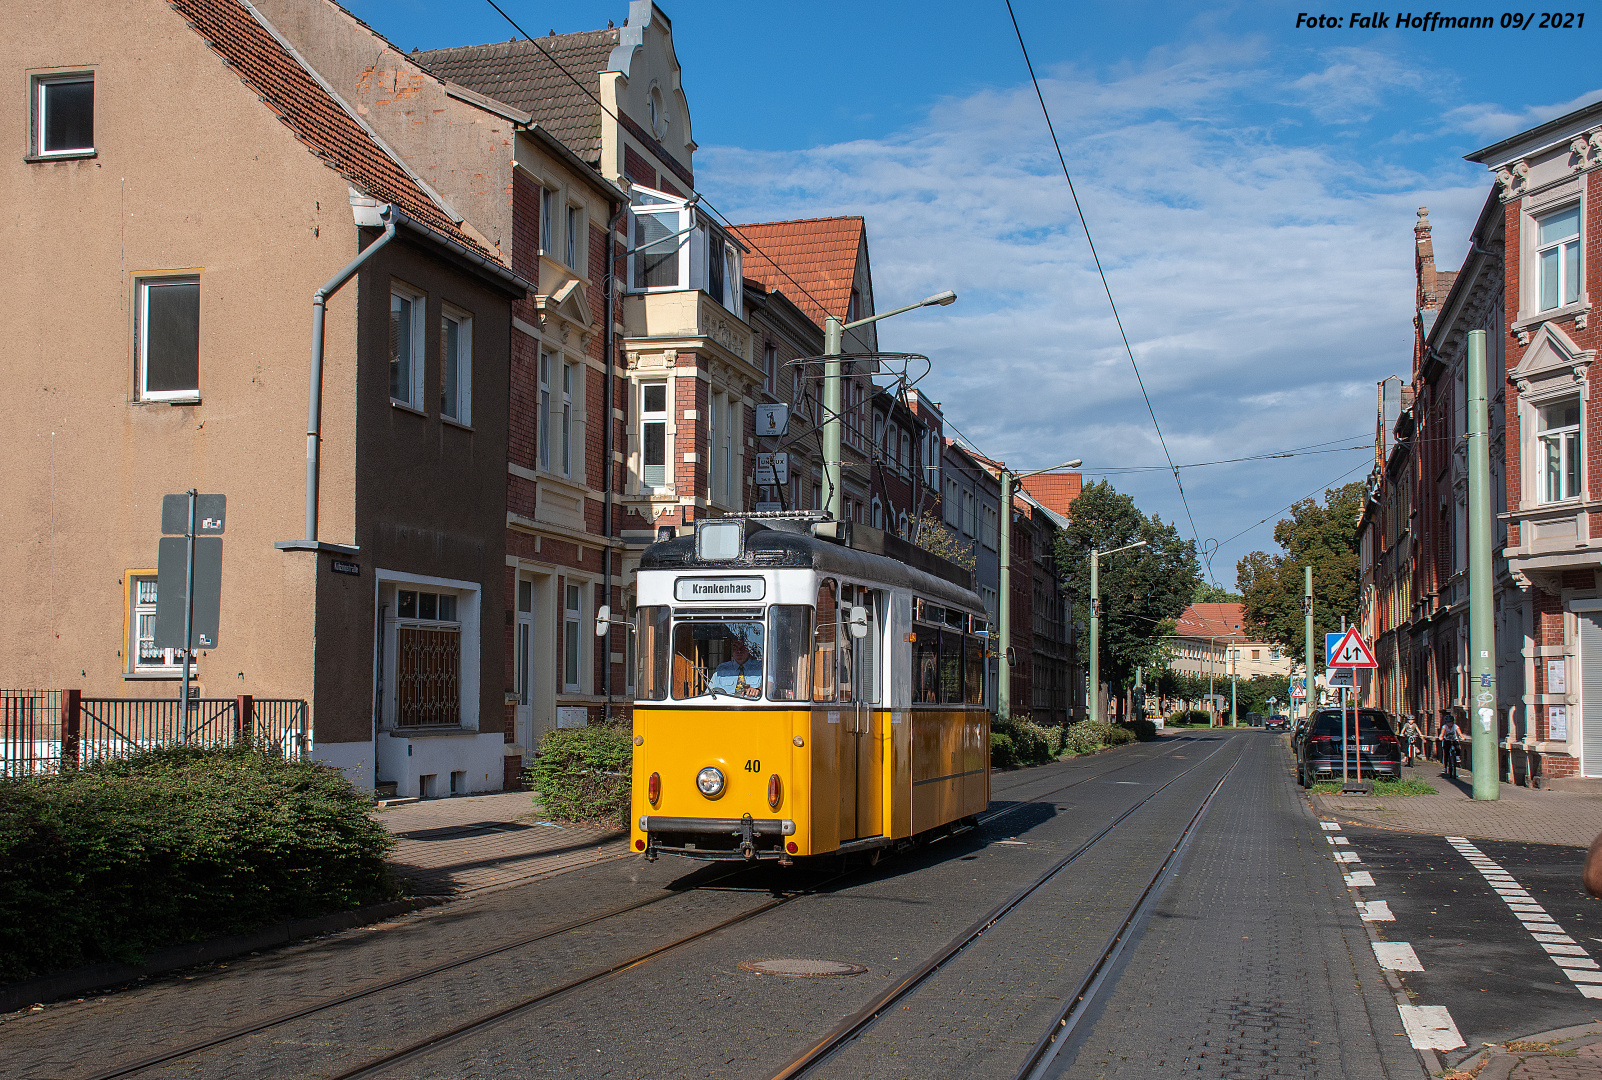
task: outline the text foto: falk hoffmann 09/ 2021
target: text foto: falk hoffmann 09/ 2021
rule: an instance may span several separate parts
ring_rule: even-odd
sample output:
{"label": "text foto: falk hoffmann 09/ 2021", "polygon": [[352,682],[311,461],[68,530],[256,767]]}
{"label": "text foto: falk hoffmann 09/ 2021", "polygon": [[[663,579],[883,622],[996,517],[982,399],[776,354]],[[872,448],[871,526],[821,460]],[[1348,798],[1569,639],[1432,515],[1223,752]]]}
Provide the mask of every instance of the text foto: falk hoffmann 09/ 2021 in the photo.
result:
{"label": "text foto: falk hoffmann 09/ 2021", "polygon": [[1352,12],[1347,16],[1299,12],[1296,17],[1295,28],[1302,29],[1418,30],[1426,32],[1450,30],[1476,30],[1583,29],[1585,12],[1504,12],[1499,15],[1450,15],[1439,12],[1416,13],[1412,12]]}

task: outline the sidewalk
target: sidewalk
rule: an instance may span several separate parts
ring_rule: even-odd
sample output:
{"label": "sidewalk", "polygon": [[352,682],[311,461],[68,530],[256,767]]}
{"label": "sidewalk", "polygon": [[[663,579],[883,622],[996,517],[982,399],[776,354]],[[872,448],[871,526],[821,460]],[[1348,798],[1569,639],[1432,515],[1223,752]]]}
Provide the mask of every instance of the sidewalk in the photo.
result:
{"label": "sidewalk", "polygon": [[389,860],[397,875],[410,880],[413,895],[463,897],[534,880],[628,854],[626,831],[616,828],[556,825],[546,821],[529,792],[503,792],[432,800],[389,807],[378,811],[378,819],[398,840]]}
{"label": "sidewalk", "polygon": [[1587,847],[1602,830],[1602,795],[1533,789],[1502,783],[1498,801],[1473,801],[1471,772],[1460,768],[1457,781],[1445,779],[1438,762],[1421,761],[1412,769],[1402,769],[1403,777],[1424,781],[1436,789],[1436,794],[1415,796],[1357,796],[1333,794],[1310,794],[1313,808],[1318,815],[1351,823],[1470,838]]}

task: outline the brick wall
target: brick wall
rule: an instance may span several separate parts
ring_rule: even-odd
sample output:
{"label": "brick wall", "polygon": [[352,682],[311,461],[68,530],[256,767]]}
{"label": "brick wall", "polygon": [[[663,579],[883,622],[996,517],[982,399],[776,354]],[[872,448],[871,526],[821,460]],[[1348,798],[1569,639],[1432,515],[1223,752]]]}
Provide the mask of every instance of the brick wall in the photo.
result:
{"label": "brick wall", "polygon": [[624,173],[632,183],[661,191],[656,170],[645,158],[630,146],[624,145]]}
{"label": "brick wall", "polygon": [[[526,280],[539,285],[540,217],[540,187],[520,171],[514,171],[512,189],[512,228],[511,261],[512,269]],[[514,303],[514,314],[531,323],[536,322],[534,299],[530,297]]]}

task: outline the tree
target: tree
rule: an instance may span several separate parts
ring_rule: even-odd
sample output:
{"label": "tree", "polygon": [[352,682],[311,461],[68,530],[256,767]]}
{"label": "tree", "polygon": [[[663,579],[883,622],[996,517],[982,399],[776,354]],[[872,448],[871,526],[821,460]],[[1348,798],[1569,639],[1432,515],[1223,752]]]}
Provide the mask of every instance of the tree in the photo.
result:
{"label": "tree", "polygon": [[914,532],[915,542],[918,546],[971,572],[976,568],[975,544],[972,540],[965,543],[931,512],[926,510],[919,517],[917,527]]}
{"label": "tree", "polygon": [[1226,603],[1230,602],[1239,603],[1243,598],[1240,594],[1232,592],[1222,586],[1202,580],[1198,585],[1191,603]]}
{"label": "tree", "polygon": [[[1300,655],[1304,646],[1303,567],[1312,566],[1315,634],[1338,631],[1343,615],[1350,625],[1358,615],[1358,581],[1359,559],[1357,526],[1364,499],[1364,484],[1356,482],[1326,491],[1323,506],[1309,498],[1293,505],[1290,518],[1279,520],[1273,535],[1284,554],[1250,553],[1238,562],[1237,578],[1243,593],[1244,617],[1253,625],[1262,628],[1268,639],[1285,647],[1293,656]],[[1315,637],[1315,672],[1323,669],[1323,651]]]}
{"label": "tree", "polygon": [[1058,536],[1056,558],[1064,590],[1079,612],[1089,612],[1090,550],[1108,551],[1145,539],[1147,546],[1100,560],[1100,676],[1115,688],[1128,685],[1135,667],[1150,667],[1164,654],[1162,636],[1190,603],[1200,576],[1194,542],[1183,540],[1175,528],[1156,517],[1143,515],[1129,495],[1119,493],[1106,480],[1084,487],[1070,507],[1070,524]]}

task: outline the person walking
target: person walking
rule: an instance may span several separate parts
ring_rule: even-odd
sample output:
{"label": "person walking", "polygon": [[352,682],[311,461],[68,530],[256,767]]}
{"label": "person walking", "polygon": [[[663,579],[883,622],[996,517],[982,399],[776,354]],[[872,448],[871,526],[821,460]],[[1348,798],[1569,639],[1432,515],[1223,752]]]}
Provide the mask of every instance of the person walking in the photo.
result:
{"label": "person walking", "polygon": [[1406,764],[1408,768],[1413,768],[1415,756],[1421,751],[1422,734],[1412,715],[1406,715],[1400,734],[1406,755]]}
{"label": "person walking", "polygon": [[1448,713],[1444,718],[1440,733],[1443,760],[1446,778],[1456,781],[1458,768],[1459,750],[1462,734],[1455,717]]}

